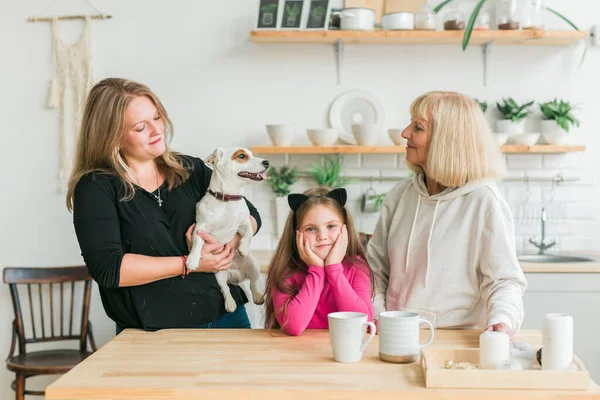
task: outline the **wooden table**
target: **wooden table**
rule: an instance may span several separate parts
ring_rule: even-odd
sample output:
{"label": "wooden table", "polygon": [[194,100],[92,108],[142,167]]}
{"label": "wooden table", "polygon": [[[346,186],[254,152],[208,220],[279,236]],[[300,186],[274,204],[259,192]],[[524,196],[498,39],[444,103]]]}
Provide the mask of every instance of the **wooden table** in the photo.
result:
{"label": "wooden table", "polygon": [[[509,399],[600,399],[600,388],[591,381],[589,391],[491,390],[426,389],[419,362],[402,365],[381,362],[378,358],[378,337],[367,347],[362,362],[346,364],[333,362],[328,332],[321,330],[306,331],[301,337],[291,337],[262,330],[165,330],[152,333],[128,329],[47,388],[46,400],[87,399],[257,399],[261,400],[352,399],[468,399],[486,400]],[[437,330],[433,346],[442,347],[478,347],[479,331],[459,331]],[[519,335],[519,339],[540,346],[541,336],[539,331],[525,330]],[[422,331],[422,341],[429,332]]]}

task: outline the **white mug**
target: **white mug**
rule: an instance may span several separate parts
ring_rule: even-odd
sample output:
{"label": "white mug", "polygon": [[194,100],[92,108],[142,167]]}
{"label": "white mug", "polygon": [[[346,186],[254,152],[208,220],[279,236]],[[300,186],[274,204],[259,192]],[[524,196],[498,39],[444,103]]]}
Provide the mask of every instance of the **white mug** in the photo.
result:
{"label": "white mug", "polygon": [[[374,323],[368,321],[368,315],[363,313],[355,312],[336,312],[328,314],[329,329],[331,345],[333,353],[334,360],[340,362],[357,362],[361,360],[363,351],[376,334],[376,327]],[[366,327],[371,327],[370,335],[365,341]]]}
{"label": "white mug", "polygon": [[[434,338],[434,328],[431,322],[422,318],[416,313],[404,311],[387,311],[379,314],[379,358],[383,361],[395,363],[410,363],[416,361],[420,355],[421,349],[431,344]],[[430,335],[428,341],[423,344],[419,343],[421,324],[427,324],[430,330]]]}

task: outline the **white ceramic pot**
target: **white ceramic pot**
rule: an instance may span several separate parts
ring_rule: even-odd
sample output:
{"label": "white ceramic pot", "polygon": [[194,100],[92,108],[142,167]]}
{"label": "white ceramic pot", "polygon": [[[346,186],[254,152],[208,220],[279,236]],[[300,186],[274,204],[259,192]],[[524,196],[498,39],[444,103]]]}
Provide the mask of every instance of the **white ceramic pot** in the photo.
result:
{"label": "white ceramic pot", "polygon": [[336,129],[326,128],[319,129],[307,129],[307,134],[312,144],[316,146],[329,146],[333,145],[336,141],[338,137],[338,133]]}
{"label": "white ceramic pot", "polygon": [[521,134],[516,134],[511,136],[511,142],[518,145],[531,146],[535,145],[539,139],[540,135],[539,133],[519,133]]}
{"label": "white ceramic pot", "polygon": [[368,123],[363,124],[353,124],[352,126],[353,134],[356,140],[358,145],[365,146],[372,146],[377,144],[380,134],[380,127],[378,124]]}
{"label": "white ceramic pot", "polygon": [[402,146],[406,146],[407,142],[407,140],[401,136],[404,129],[388,129],[388,134],[390,138],[395,145]]}
{"label": "white ceramic pot", "polygon": [[374,30],[375,15],[375,11],[369,8],[353,7],[348,8],[344,8],[339,14],[341,21],[341,30]]}
{"label": "white ceramic pot", "polygon": [[545,134],[568,133],[555,121],[557,120],[541,120],[540,122],[541,134]]}
{"label": "white ceramic pot", "polygon": [[267,132],[270,139],[274,146],[290,146],[293,142],[295,127],[291,125],[279,124],[275,124],[271,125],[266,125]]}
{"label": "white ceramic pot", "polygon": [[513,122],[512,120],[504,120],[500,120],[496,121],[496,133],[516,134],[520,134],[525,132],[525,121],[524,119],[518,122]]}
{"label": "white ceramic pot", "polygon": [[415,14],[408,12],[396,12],[383,15],[381,20],[383,29],[386,30],[415,30]]}
{"label": "white ceramic pot", "polygon": [[545,140],[548,144],[557,145],[561,145],[566,144],[570,141],[570,137],[569,133],[562,128],[555,120],[542,120],[540,124],[541,124],[541,131]]}

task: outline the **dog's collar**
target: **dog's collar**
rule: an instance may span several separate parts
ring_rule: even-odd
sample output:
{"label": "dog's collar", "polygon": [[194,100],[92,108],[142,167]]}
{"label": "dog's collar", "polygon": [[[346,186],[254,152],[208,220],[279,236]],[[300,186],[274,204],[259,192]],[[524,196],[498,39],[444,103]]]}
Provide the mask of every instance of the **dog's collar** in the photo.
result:
{"label": "dog's collar", "polygon": [[243,196],[239,195],[235,195],[225,194],[221,192],[214,192],[210,189],[208,189],[208,193],[210,194],[218,200],[226,202],[242,200]]}

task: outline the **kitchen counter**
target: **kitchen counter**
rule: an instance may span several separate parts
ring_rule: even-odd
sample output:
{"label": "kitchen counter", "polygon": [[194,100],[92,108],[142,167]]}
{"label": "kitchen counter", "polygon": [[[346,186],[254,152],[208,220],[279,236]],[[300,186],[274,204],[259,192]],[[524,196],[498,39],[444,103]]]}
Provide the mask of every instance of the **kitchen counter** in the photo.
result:
{"label": "kitchen counter", "polygon": [[[600,273],[600,254],[587,252],[582,252],[575,255],[586,256],[594,260],[589,262],[567,263],[542,263],[522,262],[521,267],[525,273]],[[273,253],[272,251],[264,250],[256,250],[251,252],[259,261],[261,268],[261,272],[266,272]],[[564,253],[565,255],[569,255],[569,253]]]}
{"label": "kitchen counter", "polygon": [[[591,380],[589,390],[556,391],[552,390],[532,390],[440,389],[426,388],[420,364],[390,364],[378,360],[378,336],[367,346],[361,362],[345,364],[333,362],[328,330],[307,330],[298,338],[264,330],[180,329],[146,332],[139,330],[127,329],[46,389],[46,400],[88,399],[105,400],[112,399],[226,399],[289,400],[322,399],[422,399],[472,400],[531,399],[600,399],[600,387]],[[479,330],[436,330],[432,348],[478,348]],[[541,333],[536,330],[524,330],[519,333],[518,340],[537,345],[541,345]],[[422,343],[429,333],[426,329],[420,333]]]}

